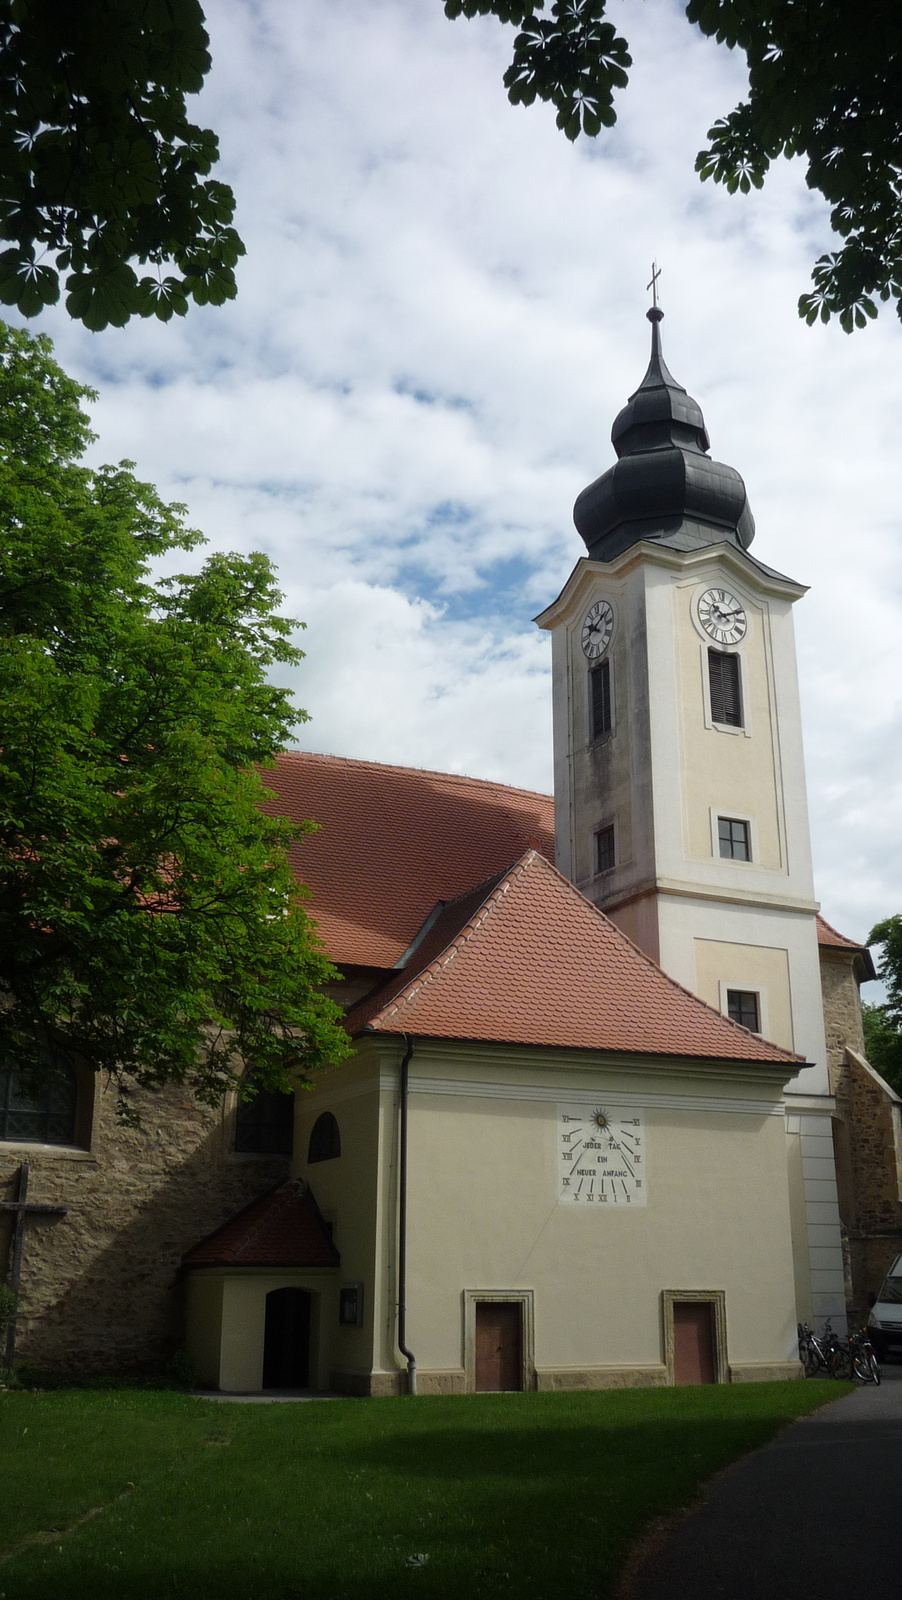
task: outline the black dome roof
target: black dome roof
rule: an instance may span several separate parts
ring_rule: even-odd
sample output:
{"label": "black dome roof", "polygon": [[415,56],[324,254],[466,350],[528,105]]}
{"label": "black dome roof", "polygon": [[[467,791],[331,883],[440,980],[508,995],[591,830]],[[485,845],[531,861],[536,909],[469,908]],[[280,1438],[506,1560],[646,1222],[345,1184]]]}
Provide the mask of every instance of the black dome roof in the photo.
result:
{"label": "black dome roof", "polygon": [[611,436],[619,461],[580,493],[574,507],[574,520],[593,560],[608,561],[642,539],[685,551],[725,541],[747,549],[754,536],[755,526],[741,475],[732,468],[713,461],[707,453],[710,447],[701,408],[668,371],[661,353],[659,326],[663,313],[655,306],[647,314],[652,324],[651,358],[643,381],[616,418]]}

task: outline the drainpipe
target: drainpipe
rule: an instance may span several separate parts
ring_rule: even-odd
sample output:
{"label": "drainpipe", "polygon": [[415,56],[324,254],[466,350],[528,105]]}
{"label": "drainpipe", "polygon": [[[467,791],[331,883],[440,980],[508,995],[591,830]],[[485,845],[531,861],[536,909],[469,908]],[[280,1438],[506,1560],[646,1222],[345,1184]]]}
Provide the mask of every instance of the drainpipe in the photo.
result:
{"label": "drainpipe", "polygon": [[407,1362],[408,1394],[415,1397],[417,1393],[417,1373],[416,1358],[406,1343],[406,1263],[407,1241],[407,1155],[408,1131],[409,1065],[414,1052],[415,1040],[404,1034],[405,1052],[401,1065],[400,1104],[399,1171],[398,1268],[397,1280],[398,1292],[398,1308],[397,1341],[399,1350]]}

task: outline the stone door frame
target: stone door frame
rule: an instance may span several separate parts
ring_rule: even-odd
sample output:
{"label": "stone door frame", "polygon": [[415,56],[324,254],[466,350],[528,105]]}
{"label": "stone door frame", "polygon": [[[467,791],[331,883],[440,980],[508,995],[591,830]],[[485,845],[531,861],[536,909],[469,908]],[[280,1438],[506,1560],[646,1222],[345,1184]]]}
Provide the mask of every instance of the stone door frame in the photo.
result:
{"label": "stone door frame", "polygon": [[476,1393],[476,1305],[480,1302],[517,1304],[521,1309],[521,1392],[528,1392],[536,1388],[535,1369],[534,1295],[533,1289],[505,1290],[490,1290],[464,1289],[463,1294],[463,1334],[465,1389],[467,1393]]}
{"label": "stone door frame", "polygon": [[675,1386],[674,1348],[674,1321],[673,1308],[675,1302],[702,1302],[712,1305],[712,1330],[713,1334],[715,1382],[719,1384],[730,1382],[727,1343],[726,1298],[724,1289],[663,1289],[662,1294],[662,1314],[664,1358],[667,1386]]}

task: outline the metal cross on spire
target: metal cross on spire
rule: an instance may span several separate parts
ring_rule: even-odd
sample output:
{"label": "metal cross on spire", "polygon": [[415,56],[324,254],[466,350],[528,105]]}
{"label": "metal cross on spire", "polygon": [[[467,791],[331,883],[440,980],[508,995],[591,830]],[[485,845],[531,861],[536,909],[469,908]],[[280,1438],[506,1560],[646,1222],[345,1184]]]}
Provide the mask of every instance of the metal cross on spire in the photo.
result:
{"label": "metal cross on spire", "polygon": [[657,281],[661,274],[661,270],[657,267],[657,263],[653,260],[652,269],[652,274],[650,282],[646,285],[647,289],[651,289],[653,294],[653,307],[657,308],[658,303],[657,296]]}

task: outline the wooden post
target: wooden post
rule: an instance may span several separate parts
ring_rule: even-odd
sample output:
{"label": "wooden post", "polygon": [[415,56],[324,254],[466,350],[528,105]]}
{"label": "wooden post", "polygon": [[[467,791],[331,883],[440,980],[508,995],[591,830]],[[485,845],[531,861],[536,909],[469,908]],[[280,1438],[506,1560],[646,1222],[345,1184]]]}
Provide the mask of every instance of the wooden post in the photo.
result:
{"label": "wooden post", "polygon": [[11,1368],[15,1359],[17,1310],[21,1276],[26,1215],[66,1215],[69,1208],[51,1205],[28,1203],[29,1164],[23,1161],[19,1167],[17,1197],[12,1201],[0,1201],[0,1212],[13,1213],[13,1232],[7,1285],[15,1297],[15,1303],[7,1331],[4,1365]]}

